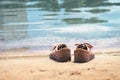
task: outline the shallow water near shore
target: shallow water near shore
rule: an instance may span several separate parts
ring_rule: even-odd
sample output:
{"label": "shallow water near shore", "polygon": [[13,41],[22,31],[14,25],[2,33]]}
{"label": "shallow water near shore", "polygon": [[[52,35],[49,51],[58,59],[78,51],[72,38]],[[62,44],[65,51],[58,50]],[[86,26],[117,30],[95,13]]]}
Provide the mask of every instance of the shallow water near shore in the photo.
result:
{"label": "shallow water near shore", "polygon": [[69,0],[71,1],[65,0],[49,0],[51,1],[45,0],[33,0],[23,1],[25,0],[19,1],[20,0],[13,1],[7,0],[9,1],[0,1],[0,51],[5,51],[5,50],[21,48],[26,48],[30,50],[50,50],[53,45],[60,43],[66,43],[69,47],[73,48],[75,43],[80,43],[87,42],[93,45],[95,49],[114,48],[120,48],[120,9],[120,1],[118,0],[102,0],[98,1],[94,0]]}

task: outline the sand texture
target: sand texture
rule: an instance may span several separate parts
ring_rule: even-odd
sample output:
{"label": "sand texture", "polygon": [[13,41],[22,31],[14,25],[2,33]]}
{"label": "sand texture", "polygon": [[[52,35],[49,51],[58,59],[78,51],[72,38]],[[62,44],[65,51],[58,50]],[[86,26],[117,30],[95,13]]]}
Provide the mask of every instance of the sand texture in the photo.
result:
{"label": "sand texture", "polygon": [[[72,54],[72,61],[68,62],[56,62],[50,59],[49,59],[48,55],[43,56],[43,55],[21,56],[14,56],[14,57],[3,55],[0,56],[0,80],[120,80],[120,52],[114,53],[116,52],[111,52],[113,53],[101,54],[96,54],[95,59],[91,60],[90,62],[84,63],[73,63],[74,59]],[[117,54],[118,55],[113,55],[113,54]]]}

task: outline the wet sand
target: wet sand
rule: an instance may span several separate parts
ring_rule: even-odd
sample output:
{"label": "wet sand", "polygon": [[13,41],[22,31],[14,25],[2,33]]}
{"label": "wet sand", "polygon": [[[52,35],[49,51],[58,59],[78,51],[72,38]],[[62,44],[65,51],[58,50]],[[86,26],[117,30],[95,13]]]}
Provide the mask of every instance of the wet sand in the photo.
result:
{"label": "wet sand", "polygon": [[[36,52],[29,54],[29,52],[26,52],[22,49],[22,50],[13,51],[1,52],[0,57],[0,80],[120,80],[120,50],[118,49],[100,50],[95,51],[96,57],[95,55],[95,59],[91,60],[90,62],[84,63],[74,63],[73,54],[72,57],[72,61],[70,62],[56,62],[50,59],[49,60],[48,54],[40,54]],[[23,53],[25,52],[26,54],[27,55],[23,54],[25,55],[19,53]],[[10,54],[13,53],[15,54]],[[35,53],[37,54],[34,54]]]}

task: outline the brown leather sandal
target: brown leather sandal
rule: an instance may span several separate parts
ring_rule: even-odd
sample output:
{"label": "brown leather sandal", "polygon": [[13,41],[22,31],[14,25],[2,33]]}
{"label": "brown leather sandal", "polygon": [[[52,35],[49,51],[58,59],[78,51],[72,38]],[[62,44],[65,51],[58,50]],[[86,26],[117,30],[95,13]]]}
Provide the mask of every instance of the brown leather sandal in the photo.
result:
{"label": "brown leather sandal", "polygon": [[76,44],[77,48],[76,46],[76,50],[74,50],[74,62],[79,63],[83,63],[87,62],[91,60],[96,56],[92,53],[91,48],[93,48],[93,46],[88,43],[84,43],[82,44]]}
{"label": "brown leather sandal", "polygon": [[71,50],[64,44],[61,44],[54,46],[52,50],[52,53],[50,53],[49,57],[51,57],[49,58],[59,62],[64,62],[71,61],[71,53],[70,55]]}

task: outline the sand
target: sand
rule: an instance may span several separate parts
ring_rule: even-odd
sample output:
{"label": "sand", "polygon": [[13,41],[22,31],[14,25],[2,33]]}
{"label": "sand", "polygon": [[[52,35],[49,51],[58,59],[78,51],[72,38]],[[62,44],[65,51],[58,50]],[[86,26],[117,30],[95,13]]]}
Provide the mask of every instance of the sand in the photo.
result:
{"label": "sand", "polygon": [[[95,54],[95,59],[91,60],[90,62],[84,63],[74,63],[73,54],[72,57],[72,61],[68,62],[56,62],[50,59],[49,59],[48,55],[42,55],[36,52],[32,52],[37,54],[29,54],[29,52],[25,52],[20,50],[16,51],[13,51],[1,52],[0,57],[0,80],[120,80],[120,49],[114,50],[110,49],[108,50],[104,50],[96,51]],[[26,53],[26,55],[24,54],[25,55],[19,53]],[[15,53],[13,54],[11,56],[11,53]]]}

